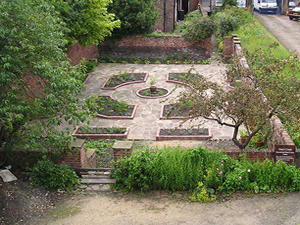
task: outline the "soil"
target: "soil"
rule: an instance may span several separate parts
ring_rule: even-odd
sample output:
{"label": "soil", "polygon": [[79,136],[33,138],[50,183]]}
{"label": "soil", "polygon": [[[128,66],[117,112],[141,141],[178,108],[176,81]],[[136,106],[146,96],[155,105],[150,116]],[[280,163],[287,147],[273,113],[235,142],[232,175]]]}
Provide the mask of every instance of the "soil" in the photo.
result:
{"label": "soil", "polygon": [[138,92],[138,94],[142,96],[157,97],[166,95],[168,92],[169,91],[163,88],[158,88],[157,87],[156,92],[152,93],[150,90],[150,88],[146,88],[148,89],[143,89]]}
{"label": "soil", "polygon": [[202,129],[161,129],[159,135],[166,136],[200,136],[209,135],[207,127]]}
{"label": "soil", "polygon": [[169,105],[164,105],[163,110],[163,117],[189,117],[189,113],[190,109],[187,107],[182,107],[177,104],[167,104]]}
{"label": "soil", "polygon": [[198,75],[199,76],[198,74],[188,73],[170,73],[169,76],[169,80],[174,81],[176,81],[189,84],[189,80],[194,77]]}
{"label": "soil", "polygon": [[121,103],[116,100],[113,99],[109,96],[100,96],[99,100],[97,102],[98,106],[97,113],[100,114],[108,116],[132,116],[133,110],[134,110],[134,106],[132,105],[128,105],[125,103]]}
{"label": "soil", "polygon": [[146,73],[129,73],[127,74],[115,75],[111,77],[105,85],[105,87],[115,87],[121,84],[134,81],[143,81],[145,79]]}
{"label": "soil", "polygon": [[48,191],[42,188],[34,187],[30,186],[29,182],[24,178],[20,178],[20,175],[14,173],[19,179],[18,181],[7,183],[3,183],[0,177],[0,224],[3,225],[30,225],[33,218],[38,218],[45,214],[44,213],[46,209],[55,207],[56,203],[68,196],[66,194],[54,191]]}
{"label": "soil", "polygon": [[92,127],[88,128],[84,128],[82,127],[78,130],[77,134],[124,134],[126,132],[126,128],[90,128]]}

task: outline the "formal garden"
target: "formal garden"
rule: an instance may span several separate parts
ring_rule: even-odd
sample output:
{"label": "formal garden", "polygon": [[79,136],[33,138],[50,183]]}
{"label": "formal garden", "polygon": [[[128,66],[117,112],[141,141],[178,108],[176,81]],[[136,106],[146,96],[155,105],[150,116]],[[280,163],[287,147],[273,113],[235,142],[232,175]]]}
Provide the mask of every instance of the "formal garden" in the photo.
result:
{"label": "formal garden", "polygon": [[[300,147],[299,93],[300,59],[290,54],[252,15],[248,10],[226,5],[208,17],[197,10],[187,15],[183,23],[176,25],[174,33],[165,33],[154,28],[159,15],[154,1],[124,1],[115,1],[101,0],[81,2],[69,1],[2,0],[0,6],[2,31],[0,35],[0,74],[0,169],[12,164],[12,171],[23,176],[25,180],[35,186],[42,186],[47,189],[72,191],[79,187],[83,177],[91,177],[90,171],[105,170],[112,183],[110,188],[120,191],[131,191],[146,192],[156,190],[175,191],[187,191],[190,201],[212,202],[221,197],[240,191],[246,193],[271,193],[300,191],[300,170],[295,166],[297,153],[296,149]],[[114,146],[120,139],[134,144],[128,153],[116,154]],[[90,49],[88,53],[77,52],[71,57],[69,49],[77,45]],[[70,154],[72,164],[76,156],[81,165],[69,164]],[[78,57],[82,54],[80,63],[74,63],[74,58]],[[178,142],[182,146],[171,147],[172,141]],[[228,49],[232,51],[229,58],[225,53]],[[227,45],[225,39],[230,40],[231,45]],[[79,145],[78,139],[84,141]]]}

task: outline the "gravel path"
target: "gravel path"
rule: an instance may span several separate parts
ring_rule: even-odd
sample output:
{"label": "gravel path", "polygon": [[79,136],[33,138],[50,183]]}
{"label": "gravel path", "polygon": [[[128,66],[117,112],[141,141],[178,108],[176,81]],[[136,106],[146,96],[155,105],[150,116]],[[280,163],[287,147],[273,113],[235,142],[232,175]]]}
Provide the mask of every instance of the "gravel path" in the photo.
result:
{"label": "gravel path", "polygon": [[237,197],[228,201],[205,204],[197,203],[192,203],[182,200],[177,196],[159,192],[148,193],[146,196],[138,194],[128,194],[108,192],[99,192],[94,194],[82,195],[78,195],[73,199],[66,202],[50,212],[38,225],[137,225],[196,225],[200,224],[203,225],[295,225],[300,224],[300,210],[299,205],[300,197],[300,193],[295,193],[265,196],[266,195],[258,195],[250,197]]}
{"label": "gravel path", "polygon": [[281,44],[291,52],[296,52],[300,57],[300,23],[296,21],[291,21],[287,16],[271,15],[264,15],[256,14],[256,16],[259,20],[266,28],[269,32],[270,32],[279,40]]}

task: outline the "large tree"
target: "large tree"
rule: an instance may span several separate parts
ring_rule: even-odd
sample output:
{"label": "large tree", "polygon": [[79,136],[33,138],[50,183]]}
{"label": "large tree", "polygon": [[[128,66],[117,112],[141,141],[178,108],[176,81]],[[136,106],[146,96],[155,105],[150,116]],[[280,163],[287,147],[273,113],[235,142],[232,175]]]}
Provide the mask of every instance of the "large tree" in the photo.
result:
{"label": "large tree", "polygon": [[79,121],[85,119],[86,115],[84,111],[80,110],[77,96],[80,92],[82,86],[82,82],[79,78],[81,74],[76,68],[72,68],[63,50],[63,48],[67,42],[64,35],[65,25],[58,16],[52,5],[43,0],[1,0],[0,3],[0,75],[0,147],[5,148],[10,148],[15,141],[17,134],[22,135],[21,128],[29,122],[43,116],[48,118],[41,128],[45,131],[52,125],[57,125],[61,123],[62,119]]}

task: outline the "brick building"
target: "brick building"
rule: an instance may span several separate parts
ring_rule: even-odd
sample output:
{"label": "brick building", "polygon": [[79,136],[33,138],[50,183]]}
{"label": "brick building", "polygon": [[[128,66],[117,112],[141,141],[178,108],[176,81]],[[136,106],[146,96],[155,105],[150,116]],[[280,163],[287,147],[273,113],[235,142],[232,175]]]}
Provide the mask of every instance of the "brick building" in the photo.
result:
{"label": "brick building", "polygon": [[157,4],[158,4],[158,8],[160,9],[160,18],[155,28],[160,30],[164,32],[173,32],[174,30],[175,25],[179,18],[178,17],[179,14],[182,13],[186,14],[192,11],[196,10],[199,2],[199,0],[159,0]]}

